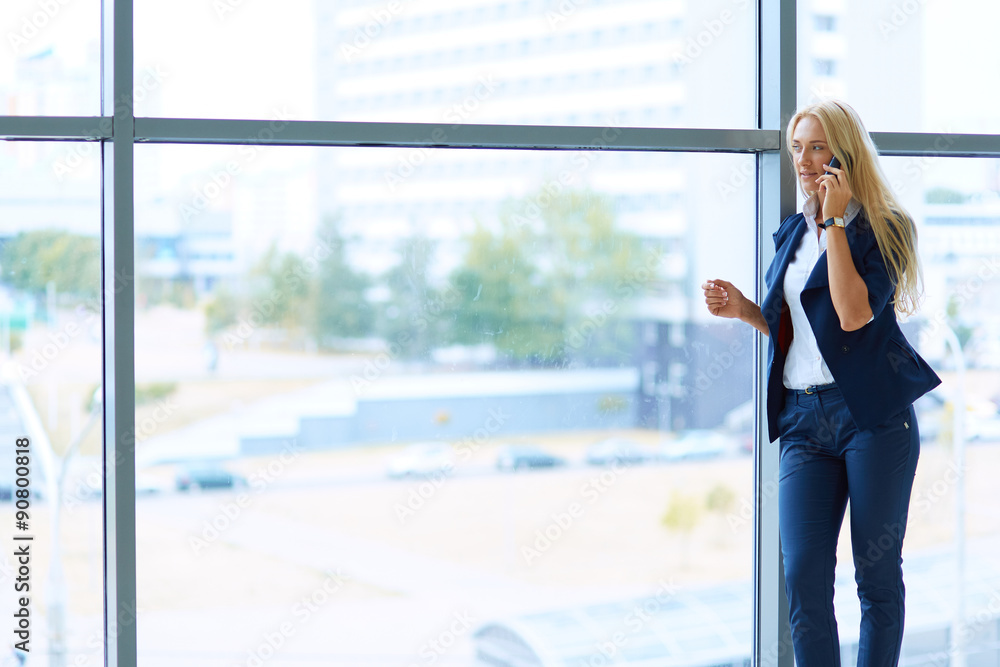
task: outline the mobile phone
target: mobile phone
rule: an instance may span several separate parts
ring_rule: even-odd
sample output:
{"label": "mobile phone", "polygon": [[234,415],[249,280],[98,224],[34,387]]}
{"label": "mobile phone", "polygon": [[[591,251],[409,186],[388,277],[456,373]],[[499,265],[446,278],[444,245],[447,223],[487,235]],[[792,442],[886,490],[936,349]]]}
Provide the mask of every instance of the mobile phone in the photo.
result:
{"label": "mobile phone", "polygon": [[[840,163],[837,157],[835,155],[830,162],[828,167],[836,168],[840,168]],[[825,173],[829,174],[832,172],[827,171]]]}

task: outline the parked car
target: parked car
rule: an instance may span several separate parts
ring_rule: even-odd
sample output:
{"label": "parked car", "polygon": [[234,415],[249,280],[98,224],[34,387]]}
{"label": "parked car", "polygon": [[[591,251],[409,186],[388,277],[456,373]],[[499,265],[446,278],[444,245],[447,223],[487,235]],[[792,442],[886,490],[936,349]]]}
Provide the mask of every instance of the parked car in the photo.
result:
{"label": "parked car", "polygon": [[501,470],[513,470],[561,466],[566,464],[566,459],[553,455],[534,445],[508,445],[501,448],[496,461],[496,467]]}
{"label": "parked car", "polygon": [[454,453],[451,446],[446,443],[436,442],[423,442],[409,445],[388,461],[386,468],[387,475],[392,478],[415,477],[423,477],[448,474],[454,470]]}
{"label": "parked car", "polygon": [[659,451],[661,460],[670,461],[689,460],[711,458],[736,453],[741,449],[738,439],[728,434],[707,429],[697,429],[680,433],[676,439],[662,444]]}
{"label": "parked car", "polygon": [[227,470],[218,464],[205,462],[184,465],[178,471],[175,478],[176,487],[178,491],[185,491],[196,489],[232,488],[247,485],[246,479],[241,476]]}
{"label": "parked car", "polygon": [[639,464],[654,460],[658,457],[656,450],[638,443],[634,441],[620,438],[610,438],[593,443],[588,447],[585,457],[587,463],[593,465],[630,464]]}

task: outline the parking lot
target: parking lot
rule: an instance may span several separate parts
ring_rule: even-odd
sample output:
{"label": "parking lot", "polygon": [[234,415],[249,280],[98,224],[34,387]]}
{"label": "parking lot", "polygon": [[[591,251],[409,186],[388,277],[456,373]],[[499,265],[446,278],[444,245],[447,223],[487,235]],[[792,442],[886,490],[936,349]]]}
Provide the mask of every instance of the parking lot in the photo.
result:
{"label": "parking lot", "polygon": [[[722,582],[750,581],[752,458],[744,456],[599,467],[584,462],[588,444],[607,434],[590,433],[531,440],[567,460],[567,466],[514,472],[496,470],[495,459],[502,443],[486,443],[468,459],[457,462],[452,475],[394,480],[386,474],[386,463],[404,444],[231,461],[227,466],[249,481],[244,488],[183,492],[168,488],[138,497],[136,518],[141,642],[151,664],[232,665],[284,622],[297,624],[279,651],[289,662],[274,659],[267,664],[308,664],[309,656],[325,656],[313,664],[373,664],[408,666],[418,660],[423,645],[455,624],[455,614],[468,612],[478,622],[527,611],[642,595],[665,580],[691,591]],[[906,549],[914,553],[947,547],[952,539],[954,478],[944,449],[928,447],[923,451],[914,492]],[[64,559],[72,612],[81,618],[99,614],[99,606],[79,603],[100,588],[100,503],[95,500],[66,510]],[[1000,445],[971,445],[966,483],[969,538],[1000,533],[990,472],[1000,466]],[[469,633],[464,633],[437,664],[469,664]],[[694,518],[690,526],[665,524],[664,518],[672,503],[681,503]],[[314,594],[324,600],[306,619],[300,602]],[[709,497],[727,488],[725,510],[709,509]],[[172,481],[173,466],[146,471]],[[844,536],[839,561],[849,563],[849,540]],[[46,581],[40,575],[38,599],[44,600]],[[47,535],[44,514],[38,515],[40,535]],[[46,555],[37,560],[38,573],[47,571]],[[336,647],[329,643],[331,628],[337,628]]]}

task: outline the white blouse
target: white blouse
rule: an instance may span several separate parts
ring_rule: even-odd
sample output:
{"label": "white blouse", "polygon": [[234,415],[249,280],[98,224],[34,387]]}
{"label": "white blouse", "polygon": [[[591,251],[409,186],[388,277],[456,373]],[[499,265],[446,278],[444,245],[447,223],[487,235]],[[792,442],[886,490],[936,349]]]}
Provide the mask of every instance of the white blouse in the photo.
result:
{"label": "white blouse", "polygon": [[[826,231],[817,236],[816,214],[820,213],[818,196],[814,195],[804,203],[803,211],[807,228],[785,274],[783,286],[785,300],[789,307],[793,329],[793,336],[786,358],[783,374],[784,387],[795,389],[804,389],[810,386],[832,383],[834,379],[820,352],[815,336],[801,303],[801,293],[818,260],[827,247]],[[860,202],[852,198],[848,205],[844,218],[848,226],[861,210]]]}

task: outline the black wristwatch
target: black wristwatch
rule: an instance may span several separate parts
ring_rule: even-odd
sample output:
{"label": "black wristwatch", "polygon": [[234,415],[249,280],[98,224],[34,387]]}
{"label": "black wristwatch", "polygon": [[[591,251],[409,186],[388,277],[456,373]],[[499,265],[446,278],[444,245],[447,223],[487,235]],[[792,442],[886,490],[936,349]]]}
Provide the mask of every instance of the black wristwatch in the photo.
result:
{"label": "black wristwatch", "polygon": [[845,228],[846,224],[844,218],[840,217],[832,217],[822,222],[817,222],[817,226],[822,229],[832,226],[841,228]]}

